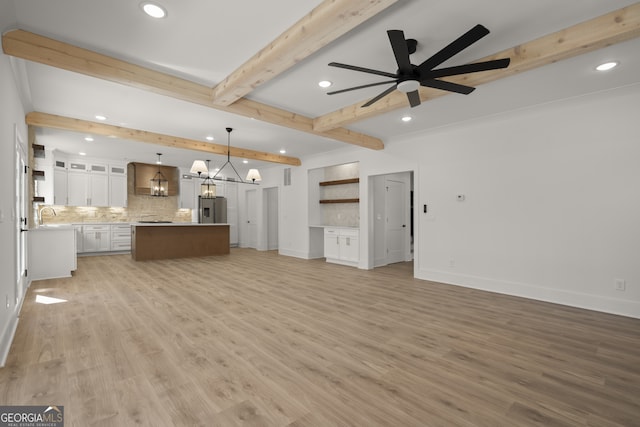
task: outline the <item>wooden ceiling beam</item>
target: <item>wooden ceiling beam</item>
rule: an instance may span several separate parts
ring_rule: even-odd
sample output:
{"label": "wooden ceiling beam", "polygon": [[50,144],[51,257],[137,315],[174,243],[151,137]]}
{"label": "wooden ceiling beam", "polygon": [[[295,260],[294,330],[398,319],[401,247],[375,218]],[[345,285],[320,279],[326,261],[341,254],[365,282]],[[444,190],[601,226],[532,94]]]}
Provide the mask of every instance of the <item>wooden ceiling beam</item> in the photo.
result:
{"label": "wooden ceiling beam", "polygon": [[[640,36],[640,3],[635,4],[595,18],[478,60],[478,62],[507,57],[512,58],[509,67],[505,69],[481,72],[445,78],[449,81],[469,86],[477,86],[539,67],[553,63],[602,48]],[[314,131],[323,132],[408,106],[406,94],[396,91],[381,100],[366,108],[362,108],[363,101],[319,117],[314,120]],[[451,93],[435,89],[420,87],[420,97],[423,102]]]}
{"label": "wooden ceiling beam", "polygon": [[[191,150],[220,155],[227,155],[227,145],[216,144],[146,131],[122,127],[39,112],[31,112],[26,115],[26,125],[40,127],[58,129],[107,136],[113,136],[123,139],[138,141],[170,147]],[[301,161],[297,158],[231,146],[229,152],[231,156],[236,157],[295,166],[301,165]]]}
{"label": "wooden ceiling beam", "polygon": [[325,0],[290,28],[248,60],[215,87],[212,92],[213,104],[221,106],[229,106],[259,86],[275,77],[341,36],[398,1],[394,0]]}
{"label": "wooden ceiling beam", "polygon": [[19,58],[137,88],[223,111],[259,120],[343,142],[377,150],[384,148],[383,142],[378,138],[337,127],[328,132],[313,130],[313,119],[271,106],[248,100],[244,98],[229,106],[215,106],[211,100],[211,88],[187,80],[134,64],[23,30],[12,30],[2,36],[3,53]]}

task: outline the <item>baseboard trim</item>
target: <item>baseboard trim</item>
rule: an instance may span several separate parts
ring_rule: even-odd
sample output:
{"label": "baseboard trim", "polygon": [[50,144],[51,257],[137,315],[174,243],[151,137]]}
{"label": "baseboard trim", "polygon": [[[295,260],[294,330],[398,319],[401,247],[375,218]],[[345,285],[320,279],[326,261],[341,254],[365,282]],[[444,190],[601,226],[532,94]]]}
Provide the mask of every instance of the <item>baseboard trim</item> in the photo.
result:
{"label": "baseboard trim", "polygon": [[497,280],[471,275],[457,274],[435,270],[421,269],[416,272],[416,278],[426,280],[514,296],[591,310],[634,318],[640,318],[640,302],[618,299],[599,295],[587,294],[558,289],[535,286],[530,284]]}
{"label": "baseboard trim", "polygon": [[319,257],[313,257],[307,252],[297,251],[285,249],[279,249],[278,254],[279,252],[279,255],[287,256],[304,259],[314,259]]}
{"label": "baseboard trim", "polygon": [[19,320],[18,316],[13,315],[3,331],[2,336],[0,336],[0,368],[4,367],[13,341]]}

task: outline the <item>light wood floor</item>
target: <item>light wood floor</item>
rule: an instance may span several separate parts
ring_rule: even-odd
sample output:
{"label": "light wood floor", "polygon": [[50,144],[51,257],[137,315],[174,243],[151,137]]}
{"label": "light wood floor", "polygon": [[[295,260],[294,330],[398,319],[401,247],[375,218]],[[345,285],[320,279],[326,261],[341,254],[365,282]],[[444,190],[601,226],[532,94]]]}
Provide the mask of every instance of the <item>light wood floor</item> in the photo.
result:
{"label": "light wood floor", "polygon": [[[34,282],[30,288],[6,367],[0,370],[0,404],[65,405],[66,426],[188,426],[530,426],[640,426],[640,320],[621,317],[412,279],[412,264],[400,264],[368,271],[328,264],[320,260],[307,261],[248,249],[234,249],[229,256],[177,260],[135,262],[125,255],[80,258],[74,278]],[[36,295],[66,299],[65,303],[47,305],[34,302]]]}

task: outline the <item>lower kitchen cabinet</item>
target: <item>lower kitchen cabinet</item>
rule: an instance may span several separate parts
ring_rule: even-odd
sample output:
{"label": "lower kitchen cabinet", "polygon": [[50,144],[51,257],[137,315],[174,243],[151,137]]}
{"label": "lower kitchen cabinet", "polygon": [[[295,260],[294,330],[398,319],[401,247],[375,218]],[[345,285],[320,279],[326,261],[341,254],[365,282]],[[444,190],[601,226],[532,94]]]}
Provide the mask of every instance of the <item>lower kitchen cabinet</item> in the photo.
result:
{"label": "lower kitchen cabinet", "polygon": [[354,228],[336,227],[325,227],[324,234],[324,254],[327,262],[330,262],[344,265],[357,266],[359,262],[359,230]]}
{"label": "lower kitchen cabinet", "polygon": [[105,252],[111,250],[111,232],[110,225],[83,225],[82,230],[83,240],[83,253],[92,252]]}
{"label": "lower kitchen cabinet", "polygon": [[110,225],[111,231],[111,251],[131,251],[131,224],[117,224],[115,225]]}

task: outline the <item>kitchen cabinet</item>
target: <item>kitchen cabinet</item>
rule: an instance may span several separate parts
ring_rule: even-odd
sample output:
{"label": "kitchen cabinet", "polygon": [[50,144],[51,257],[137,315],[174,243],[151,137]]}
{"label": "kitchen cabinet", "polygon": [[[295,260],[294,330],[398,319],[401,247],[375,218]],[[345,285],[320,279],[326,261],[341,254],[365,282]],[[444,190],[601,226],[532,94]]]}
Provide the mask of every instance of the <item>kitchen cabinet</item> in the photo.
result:
{"label": "kitchen cabinet", "polygon": [[88,174],[84,171],[73,170],[68,172],[67,177],[67,206],[88,206]]}
{"label": "kitchen cabinet", "polygon": [[111,251],[129,251],[131,248],[131,224],[110,224],[111,238],[110,247]]}
{"label": "kitchen cabinet", "polygon": [[335,263],[344,265],[357,266],[359,262],[359,229],[343,227],[325,227],[324,234],[324,255],[327,262]]}
{"label": "kitchen cabinet", "polygon": [[108,205],[112,207],[127,207],[127,170],[125,165],[109,165],[109,182],[108,186],[109,190],[109,196]]}
{"label": "kitchen cabinet", "polygon": [[67,205],[67,192],[68,184],[67,179],[68,175],[66,169],[55,168],[53,172],[54,177],[53,194],[53,205]]}
{"label": "kitchen cabinet", "polygon": [[106,164],[92,164],[70,161],[67,177],[67,205],[72,206],[99,206],[97,207],[109,206],[109,178]]}
{"label": "kitchen cabinet", "polygon": [[89,198],[87,206],[99,206],[101,207],[110,206],[109,201],[109,178],[107,174],[95,173],[93,172],[89,174],[89,187],[87,191]]}
{"label": "kitchen cabinet", "polygon": [[196,187],[199,192],[200,189],[199,180],[186,175],[181,178],[180,183],[179,208],[182,209],[197,209],[196,200]]}
{"label": "kitchen cabinet", "polygon": [[76,259],[76,245],[74,228],[70,226],[47,226],[29,230],[28,237],[28,275],[31,280],[36,280],[66,277],[70,277],[72,271],[76,270],[77,266]]}
{"label": "kitchen cabinet", "polygon": [[83,241],[83,253],[92,252],[103,252],[112,250],[110,242],[111,232],[110,225],[83,225],[82,229]]}

